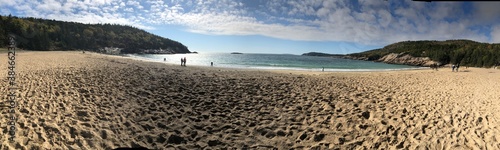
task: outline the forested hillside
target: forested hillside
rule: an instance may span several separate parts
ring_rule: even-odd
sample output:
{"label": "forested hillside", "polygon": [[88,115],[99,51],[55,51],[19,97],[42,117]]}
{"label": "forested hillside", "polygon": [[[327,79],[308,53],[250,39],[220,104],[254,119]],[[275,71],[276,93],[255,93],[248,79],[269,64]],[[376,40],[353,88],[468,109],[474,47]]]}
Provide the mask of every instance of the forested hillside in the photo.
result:
{"label": "forested hillside", "polygon": [[357,58],[363,57],[369,60],[376,60],[390,53],[405,53],[415,57],[427,57],[442,64],[454,63],[453,64],[459,63],[464,66],[489,67],[500,64],[500,44],[493,44],[483,43],[467,40],[448,40],[446,41],[407,41],[395,43],[382,48],[359,53],[349,54],[349,56]]}
{"label": "forested hillside", "polygon": [[129,26],[106,24],[86,24],[70,22],[31,18],[22,18],[14,17],[10,16],[0,16],[0,47],[6,47],[8,35],[15,35],[18,48],[33,50],[78,50],[76,49],[96,51],[105,47],[110,47],[121,48],[123,53],[141,53],[147,50],[156,49],[161,49],[166,52],[179,53],[190,53],[187,47],[180,43],[166,38],[151,34],[143,30]]}

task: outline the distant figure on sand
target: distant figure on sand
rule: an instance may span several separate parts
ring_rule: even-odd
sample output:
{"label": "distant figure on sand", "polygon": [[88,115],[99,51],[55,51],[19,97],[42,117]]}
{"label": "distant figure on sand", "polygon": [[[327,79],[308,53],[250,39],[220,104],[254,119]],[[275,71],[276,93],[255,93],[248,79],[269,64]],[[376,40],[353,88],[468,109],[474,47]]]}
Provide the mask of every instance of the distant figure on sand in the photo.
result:
{"label": "distant figure on sand", "polygon": [[455,68],[456,72],[460,71],[458,70],[459,68],[459,64],[457,64],[456,66],[456,70]]}
{"label": "distant figure on sand", "polygon": [[85,51],[82,51],[83,54],[85,54]]}
{"label": "distant figure on sand", "polygon": [[322,71],[324,72],[324,67],[322,67]]}
{"label": "distant figure on sand", "polygon": [[213,62],[211,62],[211,66],[213,66]]}
{"label": "distant figure on sand", "polygon": [[452,68],[452,72],[456,71],[455,70],[455,65],[453,63]]}
{"label": "distant figure on sand", "polygon": [[164,61],[166,61],[166,58],[164,58]]}
{"label": "distant figure on sand", "polygon": [[184,57],[184,66],[186,66],[186,57]]}
{"label": "distant figure on sand", "polygon": [[433,71],[435,68],[436,72],[438,70],[438,66],[437,63],[435,63],[430,66]]}
{"label": "distant figure on sand", "polygon": [[181,66],[184,66],[184,58],[181,58]]}

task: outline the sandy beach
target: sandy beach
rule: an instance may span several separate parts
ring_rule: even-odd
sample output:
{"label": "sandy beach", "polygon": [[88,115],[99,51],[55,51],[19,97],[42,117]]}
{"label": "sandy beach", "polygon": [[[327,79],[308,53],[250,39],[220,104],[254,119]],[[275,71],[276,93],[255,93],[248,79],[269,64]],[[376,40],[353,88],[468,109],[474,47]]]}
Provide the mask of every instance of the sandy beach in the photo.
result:
{"label": "sandy beach", "polygon": [[[19,86],[16,126],[17,130],[15,142],[9,142],[7,108],[2,107],[0,125],[2,133],[0,149],[112,149],[120,147],[145,147],[151,149],[220,149],[224,148],[251,149],[441,149],[500,149],[500,70],[461,67],[459,72],[451,72],[451,68],[442,68],[438,71],[426,70],[376,72],[313,72],[245,70],[208,67],[181,66],[141,61],[92,53],[70,52],[19,52],[16,56],[16,81]],[[3,52],[0,61],[1,93],[8,93],[7,66],[7,54]],[[2,94],[2,102],[6,102],[7,94]]]}

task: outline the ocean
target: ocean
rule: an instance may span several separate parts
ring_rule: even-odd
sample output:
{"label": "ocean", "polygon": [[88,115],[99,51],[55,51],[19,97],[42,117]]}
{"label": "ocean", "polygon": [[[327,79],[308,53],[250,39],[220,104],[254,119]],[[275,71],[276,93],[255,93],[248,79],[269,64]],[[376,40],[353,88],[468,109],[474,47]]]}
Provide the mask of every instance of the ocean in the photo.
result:
{"label": "ocean", "polygon": [[405,65],[398,65],[367,61],[345,59],[339,58],[328,57],[306,56],[286,54],[241,54],[219,53],[201,53],[199,54],[127,54],[125,56],[143,60],[168,63],[171,64],[176,64],[180,65],[180,59],[186,57],[187,62],[187,66],[205,66],[210,67],[212,62],[214,63],[214,67],[235,68],[260,69],[285,70],[319,71],[331,71],[379,71],[400,70],[419,69],[420,67],[409,66]]}

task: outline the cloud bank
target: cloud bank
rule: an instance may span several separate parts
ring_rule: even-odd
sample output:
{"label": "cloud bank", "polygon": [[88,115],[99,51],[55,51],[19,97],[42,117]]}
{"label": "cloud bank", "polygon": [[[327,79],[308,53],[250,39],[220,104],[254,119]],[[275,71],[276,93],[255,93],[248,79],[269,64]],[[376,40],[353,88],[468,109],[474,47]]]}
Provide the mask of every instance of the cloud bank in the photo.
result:
{"label": "cloud bank", "polygon": [[218,35],[259,35],[282,39],[302,41],[325,41],[348,42],[370,45],[383,45],[406,40],[428,40],[469,39],[484,42],[500,42],[500,8],[500,2],[476,2],[472,3],[454,2],[428,2],[369,0],[270,0],[255,0],[251,1],[237,0],[159,0],[139,1],[117,0],[49,0],[38,1],[22,0],[18,1],[0,0],[0,13],[5,14],[13,13],[19,15],[79,22],[86,23],[105,23],[126,24],[149,30],[153,30],[155,26],[167,25],[177,25],[182,26],[189,32]]}

